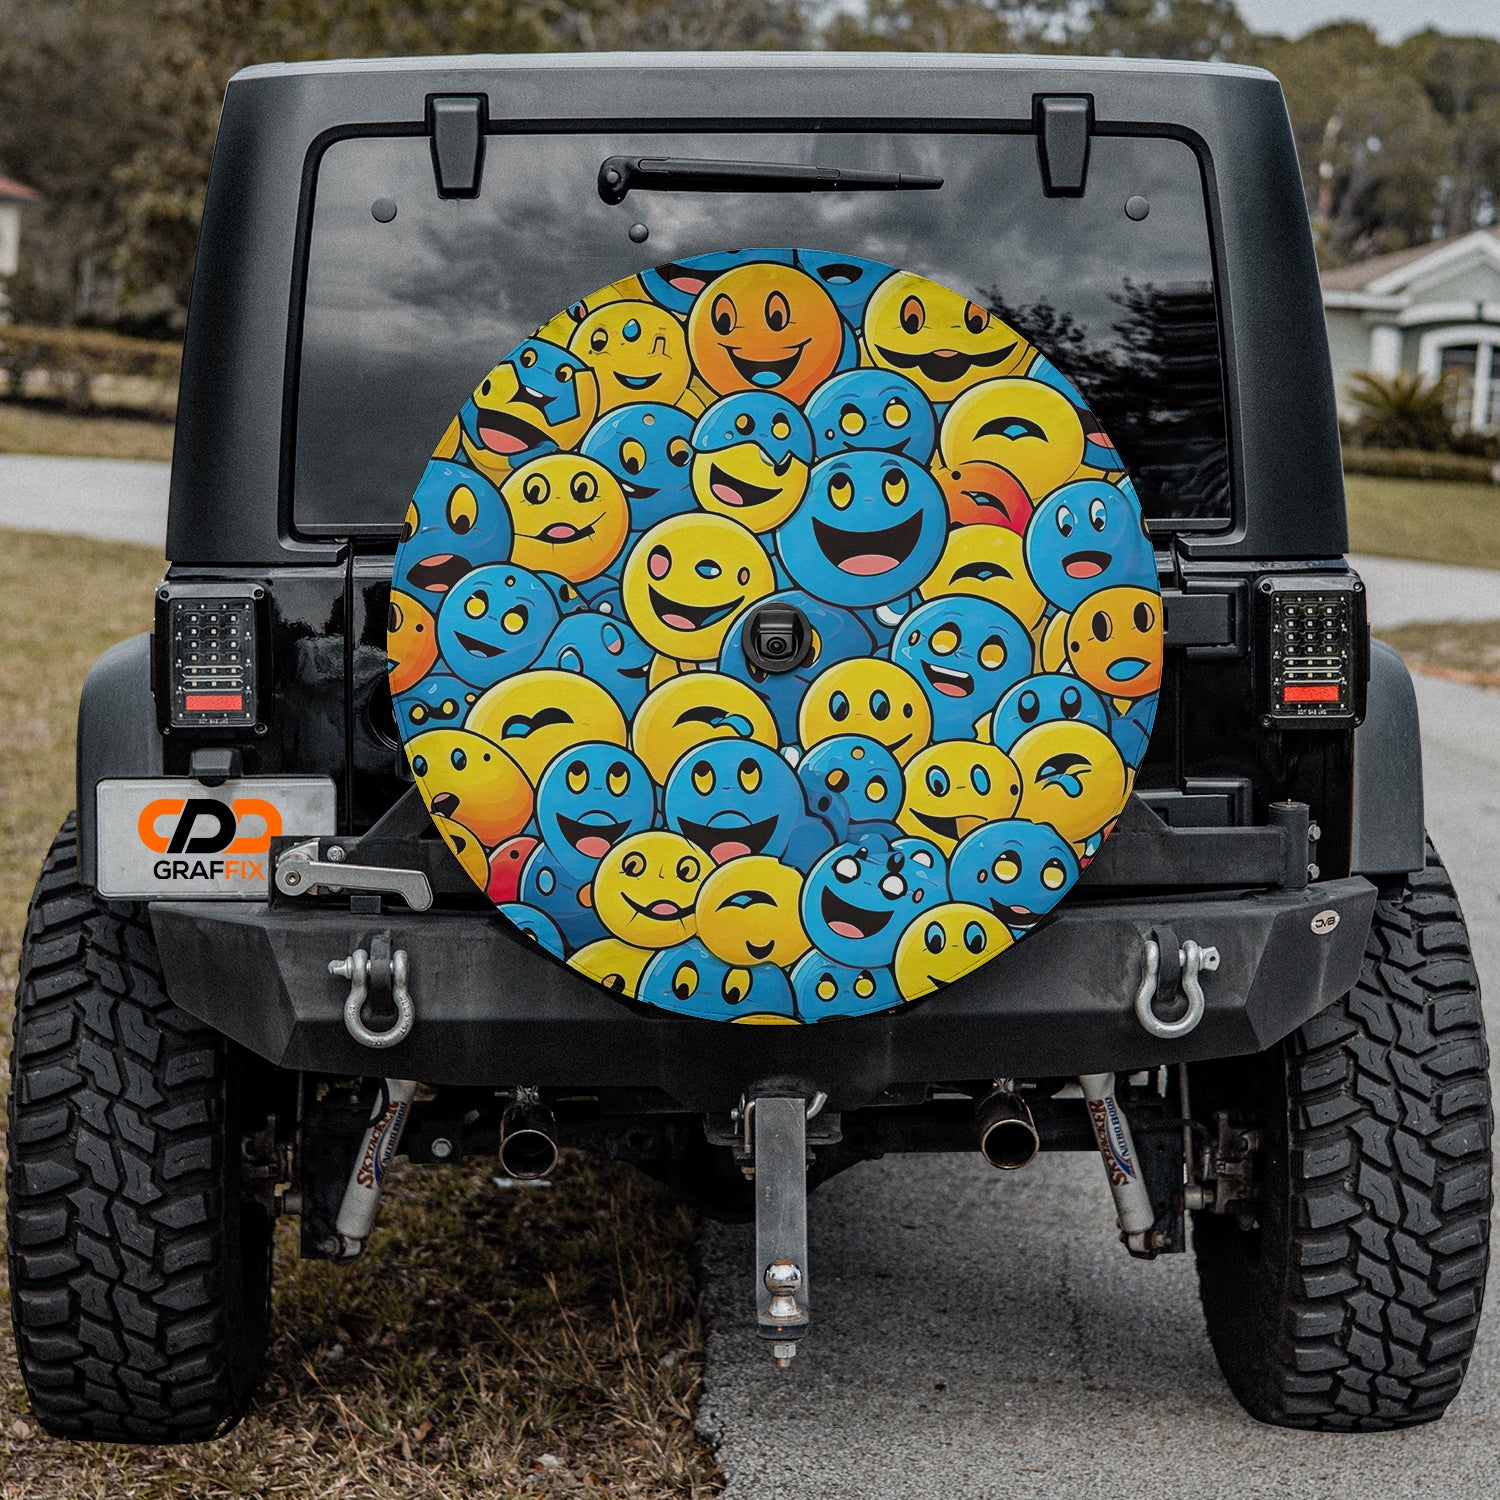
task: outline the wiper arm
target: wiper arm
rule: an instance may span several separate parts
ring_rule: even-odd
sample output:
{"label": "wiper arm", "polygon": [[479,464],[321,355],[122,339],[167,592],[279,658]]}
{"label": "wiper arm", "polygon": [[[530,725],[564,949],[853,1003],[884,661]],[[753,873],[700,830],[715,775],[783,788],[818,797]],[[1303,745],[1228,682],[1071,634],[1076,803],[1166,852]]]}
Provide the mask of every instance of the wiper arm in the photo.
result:
{"label": "wiper arm", "polygon": [[605,203],[618,204],[632,191],[799,192],[895,190],[931,190],[943,187],[943,177],[775,163],[705,160],[663,157],[611,156],[602,162],[598,177],[598,193]]}

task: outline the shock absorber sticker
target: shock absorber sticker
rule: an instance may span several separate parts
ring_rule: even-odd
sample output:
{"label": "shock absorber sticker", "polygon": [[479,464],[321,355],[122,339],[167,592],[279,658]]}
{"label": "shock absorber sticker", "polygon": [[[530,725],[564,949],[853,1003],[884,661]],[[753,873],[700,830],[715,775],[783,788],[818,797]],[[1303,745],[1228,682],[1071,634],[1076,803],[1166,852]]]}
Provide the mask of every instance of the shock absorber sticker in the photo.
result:
{"label": "shock absorber sticker", "polygon": [[694,1017],[791,1024],[882,1011],[929,994],[1001,954],[1046,918],[1093,857],[1123,808],[1152,729],[1162,666],[1162,611],[1151,544],[1124,464],[1069,379],[986,302],[877,261],[818,251],[766,249],[719,253],[642,271],[582,299],[527,337],[483,377],[438,444],[410,504],[394,567],[387,648],[397,719],[416,782],[448,847],[519,933],[614,992]]}

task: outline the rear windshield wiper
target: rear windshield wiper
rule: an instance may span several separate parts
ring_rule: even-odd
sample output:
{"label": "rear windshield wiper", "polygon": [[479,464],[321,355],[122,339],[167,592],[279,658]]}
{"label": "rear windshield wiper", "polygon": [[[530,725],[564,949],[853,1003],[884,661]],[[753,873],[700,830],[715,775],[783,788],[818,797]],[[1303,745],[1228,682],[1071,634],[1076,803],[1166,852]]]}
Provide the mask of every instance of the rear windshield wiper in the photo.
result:
{"label": "rear windshield wiper", "polygon": [[611,156],[602,162],[598,177],[598,194],[606,203],[619,204],[631,191],[804,192],[891,190],[931,190],[943,187],[943,177],[775,163],[705,160],[663,157]]}

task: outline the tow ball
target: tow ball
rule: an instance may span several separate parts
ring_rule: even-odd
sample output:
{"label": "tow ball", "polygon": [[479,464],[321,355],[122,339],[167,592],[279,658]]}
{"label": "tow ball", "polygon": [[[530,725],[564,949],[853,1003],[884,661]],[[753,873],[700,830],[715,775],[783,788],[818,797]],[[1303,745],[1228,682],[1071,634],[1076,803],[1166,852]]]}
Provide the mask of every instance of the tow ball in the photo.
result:
{"label": "tow ball", "polygon": [[754,1167],[757,1336],[770,1342],[776,1366],[788,1368],[811,1324],[807,1261],[807,1211],[808,1121],[820,1111],[827,1097],[819,1092],[810,1100],[803,1096],[756,1095],[742,1104],[738,1112],[744,1145]]}

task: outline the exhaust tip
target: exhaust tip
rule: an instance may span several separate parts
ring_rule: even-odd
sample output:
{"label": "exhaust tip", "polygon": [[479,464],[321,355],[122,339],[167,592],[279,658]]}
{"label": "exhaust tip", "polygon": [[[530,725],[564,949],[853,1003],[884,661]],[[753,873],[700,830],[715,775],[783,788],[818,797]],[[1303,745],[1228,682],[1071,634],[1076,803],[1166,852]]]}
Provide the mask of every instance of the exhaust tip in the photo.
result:
{"label": "exhaust tip", "polygon": [[502,1123],[498,1160],[506,1175],[519,1180],[529,1180],[550,1176],[556,1167],[559,1159],[559,1146],[547,1123],[529,1112],[525,1114],[508,1114]]}
{"label": "exhaust tip", "polygon": [[979,1123],[979,1148],[986,1161],[1000,1170],[1018,1170],[1030,1164],[1040,1151],[1040,1139],[1028,1106],[1014,1094],[998,1093],[991,1095],[981,1103],[978,1113]]}

